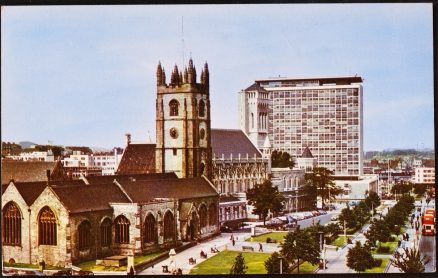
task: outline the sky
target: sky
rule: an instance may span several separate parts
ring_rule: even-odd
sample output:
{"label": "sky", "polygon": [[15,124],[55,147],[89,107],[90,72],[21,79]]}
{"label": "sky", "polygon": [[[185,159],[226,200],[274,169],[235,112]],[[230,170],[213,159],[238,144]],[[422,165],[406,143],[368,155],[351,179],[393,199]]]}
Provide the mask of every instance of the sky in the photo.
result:
{"label": "sky", "polygon": [[191,56],[199,74],[204,63],[208,62],[210,74],[211,128],[238,129],[238,92],[248,87],[257,79],[275,77],[359,76],[363,77],[364,121],[364,151],[381,150],[388,148],[434,148],[433,38],[432,3],[414,4],[346,4],[204,5],[58,6],[22,6],[1,8],[1,141],[30,141],[41,144],[75,145],[96,146],[108,148],[125,145],[125,133],[131,133],[133,142],[155,141],[155,124],[156,70],[159,60],[165,69],[168,79],[175,63],[181,69]]}

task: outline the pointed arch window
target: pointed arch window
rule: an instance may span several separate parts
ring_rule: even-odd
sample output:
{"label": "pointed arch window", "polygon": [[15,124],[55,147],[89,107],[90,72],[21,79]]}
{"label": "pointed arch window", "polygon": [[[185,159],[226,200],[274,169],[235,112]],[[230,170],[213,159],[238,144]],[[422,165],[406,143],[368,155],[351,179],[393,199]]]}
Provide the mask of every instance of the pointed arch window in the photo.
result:
{"label": "pointed arch window", "polygon": [[169,115],[172,116],[178,116],[179,108],[179,103],[176,99],[172,99],[169,103],[169,110],[170,108]]}
{"label": "pointed arch window", "polygon": [[148,214],[145,220],[144,225],[144,235],[143,242],[146,243],[155,243],[157,240],[157,233],[156,222],[154,217],[152,214]]}
{"label": "pointed arch window", "polygon": [[203,228],[207,226],[207,210],[205,205],[204,204],[200,206],[199,213],[200,223],[200,227]]}
{"label": "pointed arch window", "polygon": [[46,207],[42,208],[39,214],[38,221],[38,229],[39,241],[39,245],[57,245],[57,226],[55,214],[53,212],[49,207]]}
{"label": "pointed arch window", "polygon": [[204,117],[205,115],[205,102],[201,99],[199,103],[199,115],[200,117]]}
{"label": "pointed arch window", "polygon": [[174,221],[174,217],[172,213],[169,211],[167,211],[164,217],[164,241],[173,240],[175,233]]}
{"label": "pointed arch window", "polygon": [[130,222],[125,216],[121,215],[115,219],[115,242],[117,243],[121,243],[126,244],[124,243],[129,243],[129,232]]}
{"label": "pointed arch window", "polygon": [[215,204],[213,203],[214,204],[210,204],[209,209],[209,225],[211,226],[215,226],[217,223],[217,209]]}
{"label": "pointed arch window", "polygon": [[90,248],[92,244],[91,235],[91,225],[89,221],[85,220],[81,222],[81,223],[78,227],[78,234],[79,238],[78,243],[79,250],[83,250],[88,249]]}
{"label": "pointed arch window", "polygon": [[108,218],[106,218],[102,223],[100,227],[101,241],[101,246],[105,247],[109,247],[111,245],[111,241],[112,233],[111,228],[112,224],[110,219]]}
{"label": "pointed arch window", "polygon": [[2,234],[2,241],[4,245],[21,245],[21,213],[17,205],[13,202],[9,202],[4,208],[2,214],[2,229],[3,227]]}

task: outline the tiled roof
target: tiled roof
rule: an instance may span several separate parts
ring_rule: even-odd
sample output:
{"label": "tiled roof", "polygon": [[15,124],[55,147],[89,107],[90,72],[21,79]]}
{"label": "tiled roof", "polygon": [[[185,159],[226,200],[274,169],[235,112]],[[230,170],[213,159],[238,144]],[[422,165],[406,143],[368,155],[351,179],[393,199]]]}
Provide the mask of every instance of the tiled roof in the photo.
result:
{"label": "tiled roof", "polygon": [[255,147],[248,137],[241,130],[223,129],[211,129],[211,140],[212,150],[216,157],[216,158],[221,157],[224,153],[225,158],[229,158],[232,153],[233,159],[236,158],[237,159],[240,152],[241,158],[246,158],[247,153],[250,158],[253,158],[256,153],[256,157],[260,158],[261,154],[259,150]]}
{"label": "tiled roof", "polygon": [[219,201],[220,203],[233,202],[240,201],[240,199],[236,197],[232,196],[220,196]]}
{"label": "tiled roof", "polygon": [[116,173],[119,174],[136,174],[155,173],[155,150],[156,144],[134,144],[130,143],[126,148],[124,152]]}
{"label": "tiled roof", "polygon": [[96,176],[90,176],[85,179],[91,184],[111,183],[115,180],[120,181],[141,180],[150,180],[165,179],[169,179],[178,178],[176,174],[173,172],[169,173],[161,173],[141,174],[119,175]]}
{"label": "tiled roof", "polygon": [[202,177],[198,177],[196,178],[172,179],[159,180],[129,181],[121,181],[119,182],[133,201],[134,202],[147,202],[155,198],[167,198],[184,199],[213,196],[218,196],[218,194],[212,186]]}
{"label": "tiled roof", "polygon": [[306,146],[303,152],[301,157],[304,158],[314,158],[309,148],[307,147]]}
{"label": "tiled roof", "polygon": [[[14,182],[15,187],[16,187],[20,194],[21,195],[28,206],[32,205],[33,203],[47,186],[47,182],[32,182],[16,183]],[[7,185],[2,185],[2,195],[6,189],[9,185],[10,184],[5,184]]]}
{"label": "tiled roof", "polygon": [[112,182],[107,184],[81,185],[59,186],[53,186],[52,189],[67,209],[72,213],[76,213],[88,211],[104,210],[111,209],[109,203],[130,203],[130,201],[118,186]]}
{"label": "tiled roof", "polygon": [[266,90],[257,83],[255,83],[253,84],[244,90],[245,91],[252,91],[267,92]]}
{"label": "tiled roof", "polygon": [[63,168],[59,161],[54,162],[34,161],[24,161],[6,160],[2,160],[2,184],[6,184],[12,179],[17,182],[26,182],[47,181],[47,175],[46,171],[49,170],[51,171],[51,179],[54,179],[55,169]]}

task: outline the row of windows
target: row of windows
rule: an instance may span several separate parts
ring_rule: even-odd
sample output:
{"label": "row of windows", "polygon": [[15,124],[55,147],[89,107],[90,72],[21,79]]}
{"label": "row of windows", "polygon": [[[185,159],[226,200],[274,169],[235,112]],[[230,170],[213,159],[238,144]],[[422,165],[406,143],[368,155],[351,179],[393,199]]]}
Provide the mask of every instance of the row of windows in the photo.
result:
{"label": "row of windows", "polygon": [[[172,99],[169,103],[169,115],[172,116],[178,116],[179,114],[179,108],[180,104],[179,103],[176,99]],[[199,101],[198,116],[200,117],[204,117],[205,115],[205,102],[202,100]]]}

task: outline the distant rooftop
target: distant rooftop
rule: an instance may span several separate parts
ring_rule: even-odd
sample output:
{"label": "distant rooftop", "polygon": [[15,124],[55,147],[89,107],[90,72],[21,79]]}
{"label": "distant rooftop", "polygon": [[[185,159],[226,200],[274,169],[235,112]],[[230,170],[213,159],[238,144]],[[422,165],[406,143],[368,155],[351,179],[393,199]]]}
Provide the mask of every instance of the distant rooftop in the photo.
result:
{"label": "distant rooftop", "polygon": [[303,77],[299,78],[279,77],[275,77],[264,79],[258,79],[254,81],[258,84],[263,85],[262,83],[275,82],[280,82],[285,85],[287,85],[287,83],[310,82],[308,81],[318,82],[320,86],[321,85],[326,84],[347,85],[353,83],[359,83],[363,82],[363,81],[362,77],[358,76],[346,76],[342,77]]}

